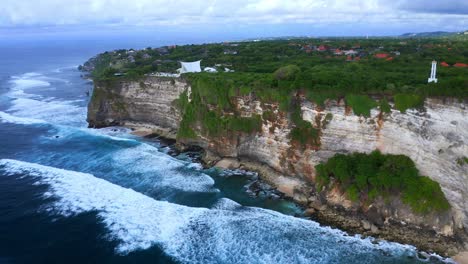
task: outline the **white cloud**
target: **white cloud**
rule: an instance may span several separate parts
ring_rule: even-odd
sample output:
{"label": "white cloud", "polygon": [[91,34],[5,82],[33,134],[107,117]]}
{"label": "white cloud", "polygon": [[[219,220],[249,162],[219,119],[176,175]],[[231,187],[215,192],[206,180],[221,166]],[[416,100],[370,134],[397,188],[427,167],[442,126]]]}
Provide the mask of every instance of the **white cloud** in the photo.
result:
{"label": "white cloud", "polygon": [[409,1],[405,0],[397,0],[391,3],[395,6],[400,9],[409,11],[413,12],[424,13],[451,14],[468,15],[468,1],[464,0],[443,0],[438,1],[416,0]]}
{"label": "white cloud", "polygon": [[[207,0],[84,0],[2,0],[0,7],[0,26],[7,27],[30,25],[106,25],[110,24],[123,25],[170,25],[203,24],[271,24],[299,23],[329,25],[357,23],[380,24],[384,26],[390,23],[402,25],[418,23],[422,25],[429,23],[442,25],[447,29],[446,21],[453,21],[451,27],[456,28],[466,27],[467,15],[464,10],[463,0],[450,0],[437,2],[437,4],[425,5],[426,1],[400,1],[374,0],[362,1],[350,0],[286,0],[239,0],[233,1]],[[459,12],[451,12],[454,3],[461,8]]]}

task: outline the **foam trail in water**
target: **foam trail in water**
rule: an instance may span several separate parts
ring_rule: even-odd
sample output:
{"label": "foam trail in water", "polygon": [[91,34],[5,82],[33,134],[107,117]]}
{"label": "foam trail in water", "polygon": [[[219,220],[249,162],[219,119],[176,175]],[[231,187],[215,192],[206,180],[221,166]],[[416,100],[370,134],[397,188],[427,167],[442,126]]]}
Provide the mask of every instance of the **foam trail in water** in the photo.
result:
{"label": "foam trail in water", "polygon": [[63,70],[77,69],[78,67],[78,65],[71,65],[73,66],[68,66],[57,68],[52,71],[55,73],[59,73],[63,72]]}
{"label": "foam trail in water", "polygon": [[[29,91],[34,91],[34,88],[48,87],[52,84],[46,80],[67,81],[59,79],[47,77],[38,73],[33,72],[31,73],[27,73],[20,76],[13,76],[9,82],[11,85],[11,91],[6,95],[14,100],[10,101],[11,106],[6,112],[16,117],[29,119],[42,120],[45,122],[55,124],[81,126],[86,126],[86,111],[85,107],[76,106],[77,101],[58,101],[53,98],[44,98],[38,95],[28,92]],[[31,122],[25,121],[25,124],[30,124]],[[16,120],[15,123],[19,123],[20,120]]]}
{"label": "foam trail in water", "polygon": [[[125,138],[126,135],[124,131],[120,134],[114,134],[115,136],[105,132],[101,134],[100,130],[76,127],[57,125],[52,126],[58,130],[58,136],[65,137],[69,137],[69,138],[82,136],[89,136],[106,138],[111,139],[117,141],[126,141],[140,143],[134,139],[130,138]],[[0,111],[0,123],[8,123],[26,125],[53,125],[43,120],[32,118],[15,116],[11,114]]]}
{"label": "foam trail in water", "polygon": [[[81,141],[80,145],[93,145],[97,142],[107,144],[109,148],[87,164],[91,171],[101,168],[103,164],[110,165],[109,169],[117,172],[112,175],[101,175],[105,178],[126,186],[151,191],[159,197],[174,197],[176,190],[187,192],[220,192],[214,186],[214,180],[209,176],[193,169],[197,166],[192,163],[179,160],[160,152],[158,148],[148,144],[139,142],[126,134],[127,130],[123,129],[118,131],[100,130],[58,125],[51,125],[41,120],[14,116],[0,111],[0,122],[30,125],[45,125],[54,135],[41,137],[42,144],[76,144]],[[66,161],[72,159],[67,152],[59,157],[45,153],[33,160],[48,164],[61,164],[73,166],[73,162]],[[96,154],[94,150],[89,154]]]}
{"label": "foam trail in water", "polygon": [[59,199],[51,206],[59,213],[65,216],[72,216],[83,212],[98,211],[104,222],[115,237],[121,240],[121,244],[117,248],[118,252],[125,253],[138,249],[145,249],[154,244],[166,242],[171,239],[180,228],[187,225],[191,218],[202,213],[208,209],[192,208],[155,200],[130,189],[124,188],[88,174],[49,167],[36,164],[13,160],[3,159],[0,162],[0,169],[7,174],[25,174],[37,178],[37,184],[46,184],[50,186],[50,190],[46,193],[46,197],[52,195]]}
{"label": "foam trail in water", "polygon": [[12,90],[8,94],[11,98],[26,97],[34,97],[34,95],[32,94],[25,93],[25,90],[41,87],[47,87],[51,86],[51,83],[43,79],[41,74],[34,72],[26,73],[19,76],[12,76],[9,82]]}
{"label": "foam trail in water", "polygon": [[84,107],[77,106],[65,101],[42,101],[26,98],[18,98],[10,102],[12,105],[8,110],[8,112],[15,116],[19,117],[39,119],[49,123],[67,125],[86,126],[86,112]]}
{"label": "foam trail in water", "polygon": [[[150,144],[143,143],[125,134],[126,129],[121,132],[112,132],[114,136],[106,130],[89,129],[55,125],[56,135],[60,138],[50,137],[42,137],[43,144],[62,144],[79,145],[89,155],[96,157],[87,162],[88,171],[104,170],[115,172],[110,174],[104,174],[99,176],[119,184],[147,191],[158,197],[176,197],[176,190],[187,192],[220,192],[214,186],[214,180],[209,176],[194,169],[195,165],[191,162],[179,160],[161,152],[158,148]],[[60,157],[44,155],[39,159],[33,159],[46,164],[68,164],[74,168],[74,158],[70,163],[70,156],[66,154]],[[93,148],[96,143],[107,146],[105,150]]]}
{"label": "foam trail in water", "polygon": [[7,113],[0,111],[0,122],[5,123],[23,124],[27,125],[36,124],[44,124],[44,122],[45,121],[32,118],[17,117]]}
{"label": "foam trail in water", "polygon": [[112,134],[111,133],[103,132],[99,129],[93,129],[82,127],[63,126],[59,125],[54,125],[59,131],[60,136],[70,138],[70,139],[84,136],[85,137],[97,137],[111,139],[115,141],[122,141],[133,142],[140,145],[140,142],[130,137],[124,132]]}
{"label": "foam trail in water", "polygon": [[16,90],[21,90],[28,89],[36,87],[46,87],[52,85],[48,82],[41,79],[42,75],[38,73],[27,73],[20,76],[12,76],[12,79],[8,82],[12,84],[12,88]]}
{"label": "foam trail in water", "polygon": [[116,251],[123,254],[157,245],[179,262],[188,263],[339,263],[345,261],[351,263],[395,263],[399,260],[408,260],[405,256],[412,256],[414,263],[416,253],[414,247],[386,242],[372,243],[371,239],[348,236],[343,232],[329,228],[320,227],[317,223],[288,216],[272,211],[256,208],[239,207],[234,202],[222,201],[215,209],[193,208],[155,200],[140,193],[116,185],[88,174],[48,167],[30,163],[4,159],[0,161],[0,171],[5,175],[28,175],[36,178],[38,184],[46,184],[50,186],[47,196],[58,198],[51,205],[55,212],[65,216],[72,216],[82,212],[97,211],[100,218],[109,230],[112,237],[120,241]]}
{"label": "foam trail in water", "polygon": [[146,186],[152,186],[155,188],[167,187],[172,189],[176,189],[184,191],[205,192],[212,192],[218,190],[213,188],[214,182],[212,178],[205,174],[193,171],[191,163],[178,160],[170,156],[160,152],[156,147],[144,143],[137,146],[120,150],[116,152],[112,155],[113,164],[117,167],[125,168],[129,172],[135,177],[142,176],[139,180],[140,184],[146,184]]}
{"label": "foam trail in water", "polygon": [[[10,82],[12,90],[23,90],[40,87],[47,87],[51,86],[50,81],[69,83],[69,81],[65,79],[47,76],[36,72],[31,72],[16,76],[11,76]],[[61,69],[67,69],[66,67]],[[61,73],[57,71],[56,73]]]}

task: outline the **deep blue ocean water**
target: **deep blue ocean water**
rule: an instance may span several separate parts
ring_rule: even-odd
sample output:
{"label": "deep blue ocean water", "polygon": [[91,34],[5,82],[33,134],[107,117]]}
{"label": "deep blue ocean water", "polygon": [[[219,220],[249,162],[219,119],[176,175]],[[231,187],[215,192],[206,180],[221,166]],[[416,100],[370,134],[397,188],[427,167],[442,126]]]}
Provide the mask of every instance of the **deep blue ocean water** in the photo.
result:
{"label": "deep blue ocean water", "polygon": [[233,175],[212,169],[204,169],[186,155],[170,156],[168,148],[162,142],[134,137],[125,128],[88,129],[86,120],[87,91],[92,90],[92,83],[81,78],[77,66],[99,52],[120,48],[155,46],[171,42],[149,43],[141,40],[99,41],[61,40],[52,41],[12,40],[0,43],[0,263],[424,263],[437,261],[419,259],[415,247],[355,236],[291,215],[300,214],[300,209],[288,201],[249,196],[245,191],[245,185],[252,181],[252,176],[240,173]]}

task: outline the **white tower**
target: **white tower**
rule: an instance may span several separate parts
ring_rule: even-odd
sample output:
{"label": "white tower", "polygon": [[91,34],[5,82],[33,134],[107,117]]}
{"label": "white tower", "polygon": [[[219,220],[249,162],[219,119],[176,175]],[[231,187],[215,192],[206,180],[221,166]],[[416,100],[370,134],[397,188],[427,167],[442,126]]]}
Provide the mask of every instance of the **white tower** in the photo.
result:
{"label": "white tower", "polygon": [[437,83],[438,79],[437,81],[436,74],[437,63],[434,59],[432,62],[431,73],[430,78],[428,78],[428,83],[434,82]]}

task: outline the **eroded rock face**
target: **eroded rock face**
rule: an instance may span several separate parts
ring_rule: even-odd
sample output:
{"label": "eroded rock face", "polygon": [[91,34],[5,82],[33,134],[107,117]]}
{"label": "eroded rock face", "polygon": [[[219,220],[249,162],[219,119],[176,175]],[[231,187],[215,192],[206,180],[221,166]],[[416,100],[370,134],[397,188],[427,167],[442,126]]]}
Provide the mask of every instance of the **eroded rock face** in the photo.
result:
{"label": "eroded rock face", "polygon": [[167,137],[174,138],[181,118],[178,109],[173,103],[179,96],[188,87],[186,82],[181,79],[149,77],[138,81],[125,81],[108,83],[104,82],[99,82],[95,84],[93,95],[88,108],[88,122],[90,127],[102,127],[112,125],[118,125],[127,126],[133,128],[139,128],[150,129]]}
{"label": "eroded rock face", "polygon": [[[267,121],[264,117],[261,132],[250,134],[239,132],[232,132],[213,138],[207,137],[197,129],[198,139],[183,139],[178,142],[199,146],[207,150],[214,165],[219,158],[239,160],[241,166],[259,171],[264,180],[295,200],[316,210],[327,208],[340,208],[357,216],[355,221],[349,224],[361,226],[365,223],[368,230],[384,234],[391,232],[381,228],[390,223],[396,223],[403,227],[410,224],[448,236],[468,228],[468,165],[456,161],[468,155],[468,104],[454,100],[426,99],[424,110],[408,110],[405,114],[393,109],[388,115],[374,108],[369,118],[354,115],[351,109],[347,108],[342,100],[326,102],[325,107],[320,107],[304,99],[301,104],[302,118],[320,130],[320,147],[300,146],[291,142],[289,135],[292,125],[287,114],[278,110],[278,105],[261,103],[248,96],[236,99],[237,111],[241,116],[248,117],[255,114],[260,115],[267,111],[271,114]],[[452,208],[449,212],[422,216],[414,214],[408,206],[393,198],[387,201],[377,199],[373,204],[364,206],[350,201],[338,189],[325,193],[315,189],[315,165],[325,161],[337,153],[360,152],[369,153],[377,149],[386,154],[402,154],[410,157],[415,163],[420,172],[439,183]],[[190,93],[190,88],[186,82],[180,79],[173,80],[151,77],[139,82],[121,82],[110,86],[97,83],[89,108],[88,119],[91,126],[98,127],[116,124],[137,128],[150,128],[164,136],[175,137],[181,118],[180,114],[173,102],[186,88]],[[363,223],[359,218],[366,218]]]}
{"label": "eroded rock face", "polygon": [[[425,103],[425,111],[409,110],[405,113],[394,110],[389,114],[381,115],[379,111],[373,110],[370,118],[359,117],[352,114],[347,114],[345,108],[342,103],[332,102],[322,111],[316,111],[316,107],[312,104],[308,103],[303,106],[303,118],[315,124],[316,115],[332,114],[333,118],[322,131],[321,142],[321,148],[315,155],[320,156],[325,156],[331,152],[370,152],[377,149],[386,154],[402,154],[410,157],[415,163],[422,175],[426,175],[440,184],[445,195],[452,206],[454,228],[468,227],[468,169],[466,165],[459,164],[457,160],[468,155],[468,110],[466,104],[448,100],[444,102],[437,99],[427,99]],[[449,220],[435,219],[435,223],[430,223],[428,216],[420,219],[411,218],[409,213],[401,214],[407,221],[438,225],[442,228],[438,231],[447,233],[447,225],[451,223]],[[310,162],[314,163],[315,159],[311,158]]]}

